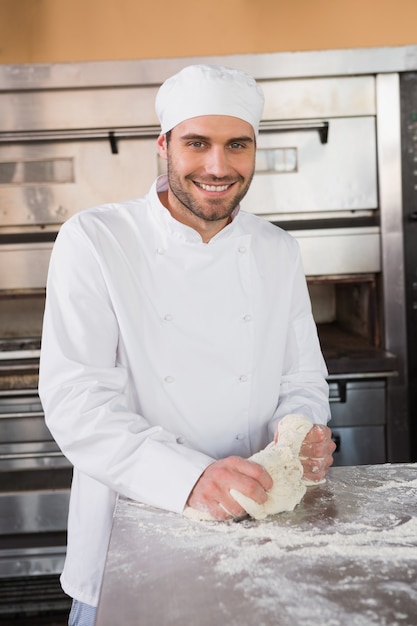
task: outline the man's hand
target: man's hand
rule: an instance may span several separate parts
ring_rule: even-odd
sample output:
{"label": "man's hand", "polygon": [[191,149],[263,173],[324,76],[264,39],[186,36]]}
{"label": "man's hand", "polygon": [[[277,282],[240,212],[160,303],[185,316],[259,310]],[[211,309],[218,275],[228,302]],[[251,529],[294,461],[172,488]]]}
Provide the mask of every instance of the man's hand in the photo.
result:
{"label": "man's hand", "polygon": [[244,514],[244,510],[230,494],[230,489],[235,489],[262,505],[268,498],[267,490],[272,487],[273,482],[269,474],[261,465],[239,457],[234,456],[216,461],[207,467],[195,485],[188,499],[187,505],[193,508],[210,514],[215,520],[224,520]]}
{"label": "man's hand", "polygon": [[316,482],[323,480],[328,473],[329,469],[333,462],[333,456],[336,446],[331,437],[331,432],[330,428],[324,425],[315,424],[307,434],[300,449],[300,460],[304,469],[304,473],[303,478]]}

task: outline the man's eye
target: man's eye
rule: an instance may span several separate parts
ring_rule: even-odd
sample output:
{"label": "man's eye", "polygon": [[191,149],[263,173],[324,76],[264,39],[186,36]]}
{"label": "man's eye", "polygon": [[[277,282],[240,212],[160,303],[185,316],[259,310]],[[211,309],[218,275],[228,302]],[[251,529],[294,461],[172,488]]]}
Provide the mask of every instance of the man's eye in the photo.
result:
{"label": "man's eye", "polygon": [[190,145],[193,147],[199,148],[203,146],[203,143],[199,141],[194,141],[193,143],[192,141]]}
{"label": "man's eye", "polygon": [[240,143],[236,142],[234,142],[230,144],[230,147],[233,149],[237,149],[244,148],[244,145]]}

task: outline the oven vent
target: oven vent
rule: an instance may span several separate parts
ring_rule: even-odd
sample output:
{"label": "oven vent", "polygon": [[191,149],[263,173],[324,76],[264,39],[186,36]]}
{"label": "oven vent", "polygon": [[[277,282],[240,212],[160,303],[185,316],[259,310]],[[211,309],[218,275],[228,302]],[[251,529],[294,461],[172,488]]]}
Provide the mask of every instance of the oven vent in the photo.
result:
{"label": "oven vent", "polygon": [[16,625],[41,625],[60,626],[66,623],[71,601],[69,597],[64,594],[60,586],[58,575],[43,575],[18,578],[6,578],[0,580],[0,624],[8,625],[12,622]]}

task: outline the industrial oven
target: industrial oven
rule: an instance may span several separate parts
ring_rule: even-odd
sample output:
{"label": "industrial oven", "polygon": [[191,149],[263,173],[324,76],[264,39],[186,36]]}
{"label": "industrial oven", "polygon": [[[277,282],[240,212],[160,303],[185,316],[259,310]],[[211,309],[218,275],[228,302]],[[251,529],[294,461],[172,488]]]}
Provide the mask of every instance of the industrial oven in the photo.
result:
{"label": "industrial oven", "polygon": [[346,465],[407,461],[417,450],[410,448],[411,416],[417,409],[417,366],[415,354],[407,349],[407,342],[416,341],[417,256],[416,251],[417,49],[404,48],[149,61],[135,61],[28,66],[0,66],[0,431],[0,499],[9,512],[0,522],[0,577],[56,574],[61,567],[65,549],[66,514],[72,469],[47,432],[36,388],[47,269],[52,246],[61,224],[76,212],[101,203],[127,199],[145,194],[156,176],[165,170],[154,143],[159,131],[153,105],[159,83],[189,62],[213,62],[239,67],[261,81],[267,100],[259,134],[255,177],[242,207],[291,232],[300,243],[313,309],[328,369],[333,431],[337,446],[335,464]]}

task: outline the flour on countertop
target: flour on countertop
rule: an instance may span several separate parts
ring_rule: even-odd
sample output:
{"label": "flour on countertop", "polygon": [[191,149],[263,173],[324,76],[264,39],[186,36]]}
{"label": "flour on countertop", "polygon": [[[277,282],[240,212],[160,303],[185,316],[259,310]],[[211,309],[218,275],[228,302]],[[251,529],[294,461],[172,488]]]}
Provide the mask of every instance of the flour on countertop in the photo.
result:
{"label": "flour on countertop", "polygon": [[[140,536],[151,543],[175,547],[179,559],[194,560],[202,564],[201,582],[216,580],[218,585],[233,583],[234,593],[241,594],[259,616],[258,625],[305,626],[410,626],[415,624],[415,615],[409,605],[417,606],[417,520],[415,503],[417,499],[417,466],[403,465],[403,473],[410,469],[407,479],[402,479],[400,474],[387,473],[387,480],[378,480],[376,471],[370,468],[365,482],[360,471],[350,467],[341,480],[309,488],[301,504],[294,510],[259,521],[249,519],[242,522],[194,522],[172,513],[157,515],[135,503],[123,509],[123,516],[134,515],[134,524],[141,529]],[[279,606],[279,620],[273,621]],[[384,492],[383,501],[378,494]]]}

